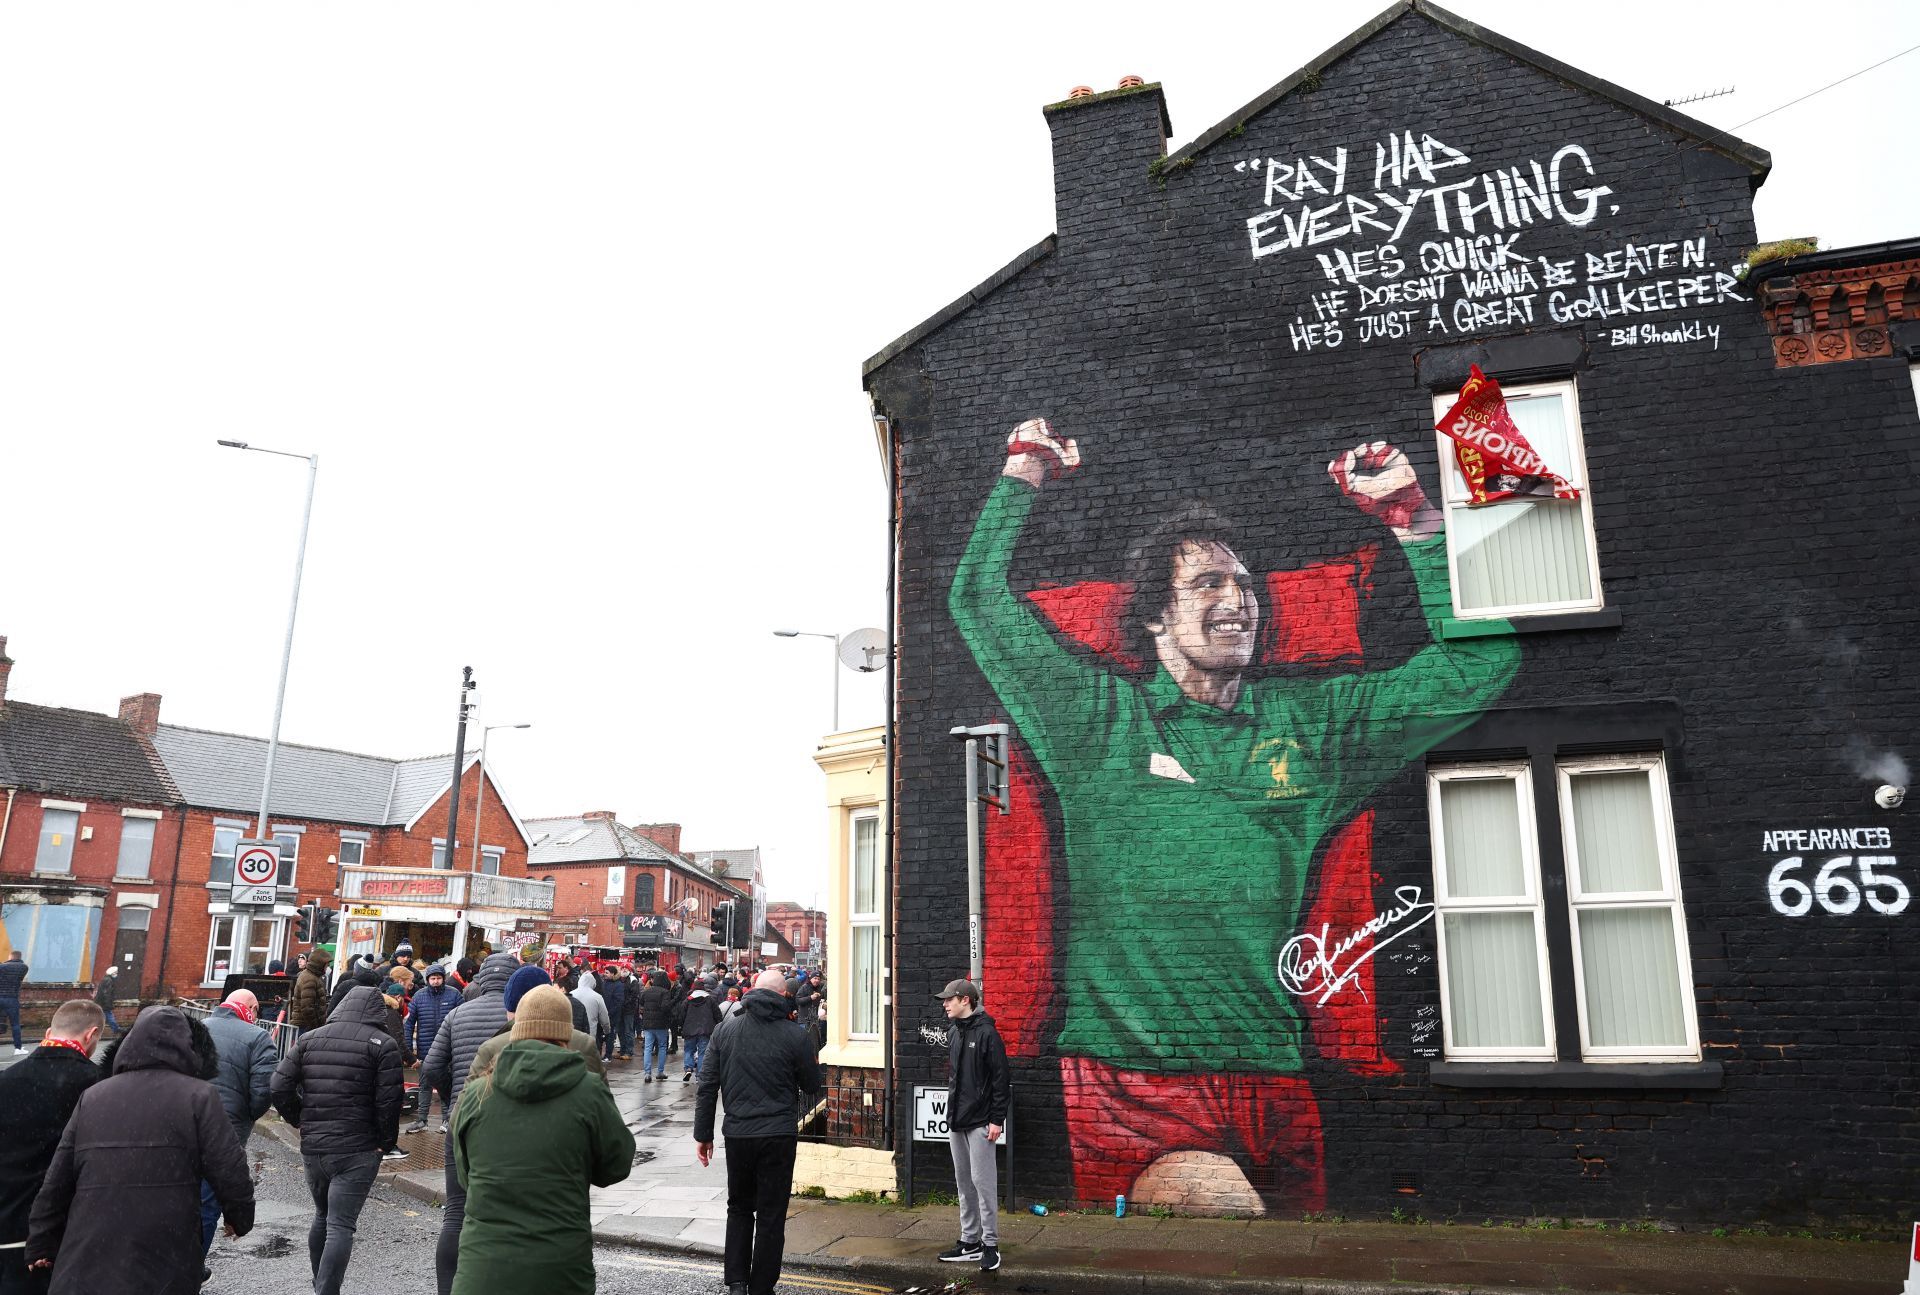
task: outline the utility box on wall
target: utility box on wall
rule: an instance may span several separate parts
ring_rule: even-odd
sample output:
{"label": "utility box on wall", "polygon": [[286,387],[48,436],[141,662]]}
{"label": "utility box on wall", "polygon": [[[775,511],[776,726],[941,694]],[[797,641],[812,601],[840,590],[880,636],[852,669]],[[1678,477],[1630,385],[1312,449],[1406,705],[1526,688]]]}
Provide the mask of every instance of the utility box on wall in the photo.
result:
{"label": "utility box on wall", "polygon": [[[1897,680],[1918,666],[1913,564],[1888,564],[1916,507],[1920,428],[1905,350],[1786,368],[1746,268],[1764,151],[1419,2],[1400,5],[1172,155],[1165,99],[1152,84],[1051,105],[1057,231],[867,363],[866,386],[892,427],[898,531],[894,1106],[945,1074],[936,991],[967,959],[958,726],[1011,723],[1009,814],[985,816],[987,1006],[1014,1056],[1023,1184],[1039,1198],[1164,1203],[1195,1212],[1385,1214],[1415,1196],[1425,1215],[1884,1223],[1902,1210],[1920,1147],[1888,1118],[1912,1077],[1911,1047],[1882,1028],[1919,1008],[1901,813],[1873,802],[1918,716]],[[1534,475],[1488,472],[1439,429],[1477,370],[1497,382],[1513,436],[1544,465]],[[1811,464],[1809,438],[1849,428]]]}

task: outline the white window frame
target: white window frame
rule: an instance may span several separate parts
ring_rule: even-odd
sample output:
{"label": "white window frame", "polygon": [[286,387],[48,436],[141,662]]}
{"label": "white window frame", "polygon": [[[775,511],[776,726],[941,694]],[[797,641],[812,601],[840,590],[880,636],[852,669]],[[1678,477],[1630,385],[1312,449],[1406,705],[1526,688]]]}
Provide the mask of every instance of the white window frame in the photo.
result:
{"label": "white window frame", "polygon": [[[86,806],[72,803],[43,801],[41,827],[37,842],[32,871],[38,875],[71,876],[76,843],[80,835],[82,814]],[[65,844],[51,847],[52,851],[64,853],[51,867],[47,861],[48,818],[54,814],[72,815],[72,828],[64,833]]]}
{"label": "white window frame", "polygon": [[[247,919],[243,915],[213,914],[210,921],[209,938],[203,969],[203,987],[216,987],[224,984],[224,976],[215,977],[215,950],[225,950],[228,954],[228,974],[232,974],[234,963],[234,948],[238,940],[239,934]],[[229,925],[229,941],[223,945],[218,938],[220,925],[224,922]]]}
{"label": "white window frame", "polygon": [[[1700,1055],[1697,1006],[1695,1002],[1684,907],[1682,901],[1664,759],[1656,753],[1561,759],[1555,764],[1567,880],[1567,892],[1582,1058],[1592,1062],[1631,1062],[1697,1060]],[[1609,907],[1640,908],[1665,907],[1671,912],[1686,1036],[1685,1044],[1668,1046],[1595,1047],[1590,1043],[1579,912]],[[1582,774],[1644,771],[1648,773],[1662,886],[1654,891],[1585,894],[1582,888],[1572,801],[1572,779]]]}
{"label": "white window frame", "polygon": [[[342,832],[336,859],[338,866],[364,867],[370,843],[370,837],[364,834]],[[357,847],[359,858],[355,863],[348,863],[344,856],[349,846]]]}
{"label": "white window frame", "polygon": [[505,852],[504,847],[481,845],[479,871],[485,875],[497,875],[501,873]]}
{"label": "white window frame", "polygon": [[[157,811],[133,809],[122,809],[122,832],[120,840],[116,845],[115,879],[150,881],[152,874],[152,855],[161,816]],[[146,823],[148,833],[147,850],[138,873],[126,870],[125,848],[127,843],[127,830],[133,823]]]}
{"label": "white window frame", "polygon": [[[1577,386],[1570,378],[1545,382],[1503,385],[1503,394],[1510,399],[1557,395],[1562,399],[1573,458],[1569,464],[1547,464],[1580,490],[1579,501],[1545,501],[1545,506],[1579,507],[1583,520],[1591,597],[1583,600],[1506,605],[1467,610],[1462,608],[1452,521],[1455,512],[1468,510],[1464,481],[1459,473],[1454,453],[1455,441],[1443,432],[1435,431],[1438,448],[1442,514],[1446,520],[1448,568],[1454,618],[1461,620],[1498,619],[1518,615],[1551,615],[1596,610],[1606,606],[1601,577]],[[1433,398],[1434,423],[1438,423],[1458,399],[1458,393],[1442,393]],[[1536,500],[1489,503],[1483,507],[1519,506],[1523,502],[1542,503]]]}
{"label": "white window frame", "polygon": [[[238,841],[246,838],[252,824],[246,821],[215,819],[213,823],[213,838],[210,846],[209,877],[207,884],[210,888],[225,888],[231,884]],[[222,832],[234,833],[235,846],[224,855],[217,849]],[[214,862],[224,857],[228,861],[227,875],[224,879],[215,876]]]}
{"label": "white window frame", "polygon": [[432,841],[429,860],[429,870],[452,871],[452,852],[445,838],[434,837]]}
{"label": "white window frame", "polygon": [[[1429,818],[1433,857],[1436,904],[1436,956],[1439,973],[1444,1054],[1448,1060],[1483,1061],[1552,1061],[1557,1055],[1548,942],[1546,936],[1530,761],[1518,760],[1435,766],[1428,770]],[[1533,920],[1543,1022],[1543,1045],[1536,1048],[1508,1047],[1465,1047],[1454,1044],[1446,942],[1447,917],[1460,914],[1529,912]],[[1509,780],[1517,797],[1524,893],[1510,898],[1452,896],[1448,890],[1441,794],[1443,784],[1455,781],[1482,781],[1492,779]]]}
{"label": "white window frame", "polygon": [[[879,909],[885,900],[881,893],[882,868],[880,862],[883,847],[881,817],[877,806],[849,811],[847,823],[848,941],[847,957],[849,994],[846,1009],[849,1042],[878,1041],[884,1018],[886,952]],[[856,1020],[855,1000],[864,993],[858,981],[860,969],[857,962],[858,932],[866,927],[876,931],[875,950],[878,963],[872,970],[874,978],[875,1030],[858,1032],[852,1028]],[[856,899],[859,880],[859,846],[860,824],[870,820],[874,825],[874,859],[873,912],[857,911]]]}
{"label": "white window frame", "polygon": [[269,830],[269,839],[277,844],[284,838],[292,838],[293,848],[291,859],[282,853],[280,874],[276,885],[284,889],[297,889],[297,871],[300,852],[306,827],[302,825],[272,824]]}

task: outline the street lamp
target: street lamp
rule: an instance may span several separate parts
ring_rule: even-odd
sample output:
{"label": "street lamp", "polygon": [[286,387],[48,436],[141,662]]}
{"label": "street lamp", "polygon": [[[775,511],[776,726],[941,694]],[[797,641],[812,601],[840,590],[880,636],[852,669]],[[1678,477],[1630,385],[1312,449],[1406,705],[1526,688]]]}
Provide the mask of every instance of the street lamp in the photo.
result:
{"label": "street lamp", "polygon": [[488,737],[495,729],[527,729],[531,727],[531,723],[484,725],[479,762],[479,779],[476,798],[475,823],[472,847],[471,873],[478,873],[481,830],[481,811],[486,781],[486,754]]}
{"label": "street lamp", "polygon": [[268,841],[269,801],[282,717],[315,487],[317,476],[318,454],[306,455],[252,446],[248,442],[220,439],[216,443],[223,447],[302,459],[309,464],[309,477],[293,580],[283,652],[262,787],[257,838]]}
{"label": "street lamp", "polygon": [[840,726],[840,694],[839,675],[840,671],[839,650],[843,636],[838,634],[784,629],[773,631],[776,636],[785,638],[806,637],[814,637],[826,639],[832,643],[834,648],[834,657],[832,662],[833,680],[833,724],[832,731],[838,733]]}

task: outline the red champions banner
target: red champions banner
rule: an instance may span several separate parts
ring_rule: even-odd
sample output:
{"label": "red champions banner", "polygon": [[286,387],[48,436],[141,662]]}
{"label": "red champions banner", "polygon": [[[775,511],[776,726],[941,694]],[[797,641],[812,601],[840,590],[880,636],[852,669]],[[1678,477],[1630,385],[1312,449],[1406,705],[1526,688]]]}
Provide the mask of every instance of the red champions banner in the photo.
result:
{"label": "red champions banner", "polygon": [[1498,383],[1475,365],[1456,402],[1436,425],[1437,429],[1454,440],[1457,463],[1469,489],[1469,504],[1475,506],[1512,497],[1549,497],[1578,500],[1580,490],[1547,467],[1513,421]]}

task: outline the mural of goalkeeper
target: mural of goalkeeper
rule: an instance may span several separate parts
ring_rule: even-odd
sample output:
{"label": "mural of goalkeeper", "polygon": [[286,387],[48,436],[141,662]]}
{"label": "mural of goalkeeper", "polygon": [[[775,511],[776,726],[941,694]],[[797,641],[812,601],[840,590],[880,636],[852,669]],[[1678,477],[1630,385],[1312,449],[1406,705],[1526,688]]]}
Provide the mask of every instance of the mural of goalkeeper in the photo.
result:
{"label": "mural of goalkeeper", "polygon": [[1443,524],[1403,453],[1379,441],[1355,447],[1328,465],[1334,485],[1359,509],[1385,524],[1404,547],[1435,642],[1393,669],[1312,677],[1247,677],[1259,637],[1261,601],[1224,518],[1192,507],[1144,534],[1129,552],[1126,631],[1151,673],[1134,679],[1063,643],[1008,579],[1015,548],[1040,492],[1081,464],[1081,447],[1038,418],[1013,429],[1004,470],[980,512],[950,592],[949,610],[976,661],[1059,800],[1070,913],[1062,934],[1064,1018],[1057,1042],[1077,1197],[1097,1201],[1132,1190],[1134,1179],[1163,1153],[1195,1149],[1232,1158],[1273,1213],[1325,1206],[1325,1160],[1318,1107],[1302,1068],[1303,1016],[1275,973],[1279,950],[1298,930],[1312,862],[1326,837],[1409,762],[1468,724],[1512,682],[1520,653],[1504,633],[1442,644],[1437,627],[1450,608]]}

